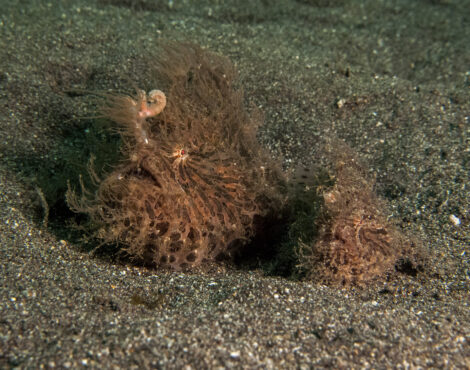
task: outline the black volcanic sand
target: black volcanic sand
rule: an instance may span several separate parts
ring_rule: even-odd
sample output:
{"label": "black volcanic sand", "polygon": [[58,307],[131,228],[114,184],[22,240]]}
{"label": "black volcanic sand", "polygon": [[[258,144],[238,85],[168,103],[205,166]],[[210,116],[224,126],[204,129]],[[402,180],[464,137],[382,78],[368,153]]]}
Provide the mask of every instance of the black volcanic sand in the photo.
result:
{"label": "black volcanic sand", "polygon": [[[0,17],[0,143],[1,229],[0,368],[66,367],[129,368],[215,368],[404,367],[464,368],[470,366],[469,250],[470,2],[461,0],[369,1],[320,0],[199,2],[147,0],[75,1],[2,1]],[[276,276],[266,277],[263,269],[244,269],[228,266],[211,266],[188,273],[163,272],[132,265],[106,253],[90,254],[66,223],[73,219],[63,200],[67,178],[75,183],[92,153],[115,159],[118,140],[107,132],[106,123],[94,118],[97,99],[92,92],[132,91],[134,83],[147,90],[160,87],[147,85],[148,65],[158,54],[157,42],[162,39],[189,40],[229,57],[238,67],[248,106],[255,105],[264,110],[265,122],[258,137],[275,155],[282,154],[285,167],[327,163],[321,148],[340,137],[354,149],[377,177],[377,193],[389,202],[392,216],[404,232],[420,240],[429,258],[424,272],[399,274],[396,278],[364,287],[341,288]]]}

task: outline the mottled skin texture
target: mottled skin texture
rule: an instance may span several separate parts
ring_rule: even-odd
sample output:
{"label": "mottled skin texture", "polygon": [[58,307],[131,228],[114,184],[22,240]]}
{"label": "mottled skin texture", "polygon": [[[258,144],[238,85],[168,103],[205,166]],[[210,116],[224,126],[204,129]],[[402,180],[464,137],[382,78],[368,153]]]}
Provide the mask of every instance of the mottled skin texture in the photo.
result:
{"label": "mottled skin texture", "polygon": [[359,163],[351,150],[343,148],[343,153],[338,160],[335,178],[335,185],[323,194],[327,218],[321,222],[319,237],[310,245],[302,244],[300,250],[303,255],[300,262],[311,278],[325,282],[331,282],[343,285],[360,284],[384,277],[386,272],[391,272],[399,259],[408,259],[412,257],[413,243],[404,236],[385,216],[386,205],[374,193],[374,182]]}
{"label": "mottled skin texture", "polygon": [[166,95],[156,89],[147,94],[139,90],[135,96],[112,96],[102,110],[105,116],[118,123],[122,129],[123,151],[126,160],[99,182],[96,193],[79,197],[72,191],[68,191],[68,203],[74,211],[88,213],[92,223],[99,228],[95,236],[107,243],[119,243],[130,256],[148,263],[179,269],[184,269],[228,255],[251,239],[255,233],[257,220],[279,208],[282,203],[278,185],[283,181],[277,171],[268,170],[273,165],[259,146],[255,136],[259,120],[249,116],[243,108],[243,94],[232,86],[236,73],[229,61],[189,44],[172,44],[165,47],[165,52],[156,63],[155,74],[167,84]]}

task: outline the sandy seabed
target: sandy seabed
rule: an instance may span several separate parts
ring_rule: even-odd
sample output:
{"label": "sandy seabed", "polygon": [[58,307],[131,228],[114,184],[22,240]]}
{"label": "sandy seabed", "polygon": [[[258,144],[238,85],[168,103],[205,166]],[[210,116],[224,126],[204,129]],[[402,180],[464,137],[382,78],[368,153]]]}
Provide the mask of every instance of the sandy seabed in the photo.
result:
{"label": "sandy seabed", "polygon": [[[2,1],[0,19],[0,248],[1,270],[0,309],[0,366],[7,368],[61,367],[138,368],[356,368],[419,367],[464,368],[470,366],[469,224],[470,40],[470,2],[453,0],[390,1],[332,1],[325,0],[212,2],[121,0],[40,2],[32,1]],[[430,258],[425,272],[410,274],[364,287],[342,288],[264,275],[262,269],[244,270],[218,265],[187,273],[157,271],[86,253],[67,230],[57,227],[65,216],[63,197],[67,180],[82,172],[93,149],[82,147],[91,131],[99,136],[91,91],[133,91],[130,81],[147,90],[146,58],[157,54],[160,39],[186,39],[230,58],[237,66],[248,105],[257,105],[266,115],[258,139],[274,153],[282,155],[285,166],[311,165],[324,159],[319,149],[332,138],[344,140],[368,165],[377,178],[376,192],[387,201],[402,230],[420,240]],[[41,193],[47,198],[49,213],[47,228],[43,221],[44,204]]]}

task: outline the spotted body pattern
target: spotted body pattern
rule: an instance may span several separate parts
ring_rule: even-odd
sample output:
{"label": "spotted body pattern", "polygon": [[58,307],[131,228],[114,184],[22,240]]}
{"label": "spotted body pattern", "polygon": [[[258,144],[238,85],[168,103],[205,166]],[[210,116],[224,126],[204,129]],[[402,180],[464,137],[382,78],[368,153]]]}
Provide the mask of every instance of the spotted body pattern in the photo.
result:
{"label": "spotted body pattern", "polygon": [[282,198],[279,186],[282,182],[279,172],[266,169],[274,167],[256,140],[257,119],[250,117],[243,108],[243,94],[233,86],[236,74],[229,60],[188,44],[173,44],[166,47],[163,56],[156,63],[155,74],[166,86],[166,95],[157,89],[147,94],[140,90],[134,97],[115,96],[110,98],[102,113],[121,126],[125,161],[99,182],[97,191],[91,196],[77,196],[72,190],[68,191],[68,203],[74,211],[87,213],[98,229],[95,235],[106,243],[119,243],[132,258],[160,266],[183,269],[198,265],[206,260],[212,260],[231,255],[254,236],[257,221],[281,206]]}

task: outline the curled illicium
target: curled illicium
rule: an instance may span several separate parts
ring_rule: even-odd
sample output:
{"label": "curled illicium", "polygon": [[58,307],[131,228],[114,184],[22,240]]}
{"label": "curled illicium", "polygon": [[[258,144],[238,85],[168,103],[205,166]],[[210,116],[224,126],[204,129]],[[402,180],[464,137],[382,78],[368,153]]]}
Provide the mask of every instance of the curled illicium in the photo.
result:
{"label": "curled illicium", "polygon": [[166,95],[160,90],[151,90],[148,95],[142,90],[138,90],[135,96],[119,95],[108,95],[106,104],[99,109],[103,116],[119,124],[123,135],[133,137],[138,147],[142,145],[149,145],[149,129],[147,119],[154,117],[161,113],[165,107],[167,102]]}
{"label": "curled illicium", "polygon": [[138,118],[144,119],[155,116],[162,112],[166,105],[166,95],[162,91],[158,90],[151,90],[148,95],[142,90],[141,90],[138,97],[139,99],[139,103],[140,107],[138,113]]}

